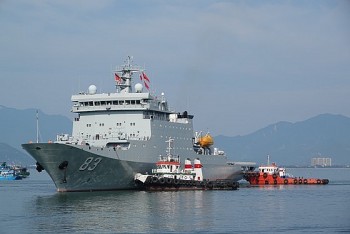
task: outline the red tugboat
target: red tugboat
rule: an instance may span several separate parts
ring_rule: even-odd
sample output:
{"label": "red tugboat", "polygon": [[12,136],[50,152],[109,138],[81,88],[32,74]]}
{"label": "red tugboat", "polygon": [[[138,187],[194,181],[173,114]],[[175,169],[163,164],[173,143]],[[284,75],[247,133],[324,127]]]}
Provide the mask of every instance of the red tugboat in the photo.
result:
{"label": "red tugboat", "polygon": [[269,155],[268,157],[268,164],[265,166],[263,165],[258,168],[258,171],[249,171],[244,174],[244,178],[252,185],[297,185],[302,184],[306,185],[308,184],[315,185],[328,184],[329,180],[327,179],[311,178],[295,177],[287,173],[285,168],[279,167],[274,163],[269,164]]}

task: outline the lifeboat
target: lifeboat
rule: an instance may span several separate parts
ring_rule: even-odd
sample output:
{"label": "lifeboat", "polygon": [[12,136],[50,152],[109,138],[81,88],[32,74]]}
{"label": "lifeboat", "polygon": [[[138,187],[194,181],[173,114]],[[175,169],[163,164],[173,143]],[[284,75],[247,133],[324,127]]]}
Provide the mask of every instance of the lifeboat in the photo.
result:
{"label": "lifeboat", "polygon": [[329,183],[329,179],[311,178],[295,177],[287,173],[285,168],[279,167],[274,163],[270,165],[264,166],[260,166],[257,171],[251,171],[244,173],[244,178],[252,185],[324,185]]}
{"label": "lifeboat", "polygon": [[204,148],[207,148],[214,144],[214,142],[212,137],[208,132],[205,136],[201,137],[200,137],[198,141],[200,146]]}

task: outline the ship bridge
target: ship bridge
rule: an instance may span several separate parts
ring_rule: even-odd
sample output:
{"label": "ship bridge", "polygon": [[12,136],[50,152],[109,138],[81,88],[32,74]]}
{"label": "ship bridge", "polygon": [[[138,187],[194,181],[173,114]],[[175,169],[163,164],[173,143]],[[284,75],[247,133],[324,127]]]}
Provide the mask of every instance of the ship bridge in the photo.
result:
{"label": "ship bridge", "polygon": [[[159,96],[155,96],[150,93],[146,81],[144,84],[146,88],[140,83],[136,83],[133,88],[131,84],[133,74],[138,72],[143,79],[149,81],[143,70],[138,67],[130,65],[130,61],[125,65],[118,68],[115,72],[116,92],[112,93],[97,93],[97,87],[94,85],[90,85],[87,92],[82,92],[76,95],[72,95],[71,100],[73,104],[72,108],[72,112],[78,116],[74,119],[72,137],[75,141],[81,142],[83,141],[92,145],[97,145],[102,146],[107,145],[111,142],[115,142],[129,140],[148,141],[152,136],[152,127],[155,128],[154,121],[161,121],[155,125],[159,128],[169,127],[177,129],[188,129],[188,131],[192,129],[192,121],[189,121],[194,117],[186,112],[178,113],[170,110],[166,99],[164,93]],[[175,124],[184,125],[180,128],[176,128]]]}

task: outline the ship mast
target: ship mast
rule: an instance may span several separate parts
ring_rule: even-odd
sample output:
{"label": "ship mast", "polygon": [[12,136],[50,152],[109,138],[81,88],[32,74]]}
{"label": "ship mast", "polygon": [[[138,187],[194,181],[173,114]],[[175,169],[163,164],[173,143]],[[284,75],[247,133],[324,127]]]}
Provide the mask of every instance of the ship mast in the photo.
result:
{"label": "ship mast", "polygon": [[39,143],[39,124],[38,109],[36,112],[36,143]]}
{"label": "ship mast", "polygon": [[142,71],[141,67],[132,65],[132,56],[128,56],[126,62],[125,60],[125,64],[121,66],[116,68],[115,74],[120,73],[121,73],[118,80],[116,78],[116,86],[117,90],[121,93],[128,93],[132,92],[132,77],[133,73],[139,73]]}

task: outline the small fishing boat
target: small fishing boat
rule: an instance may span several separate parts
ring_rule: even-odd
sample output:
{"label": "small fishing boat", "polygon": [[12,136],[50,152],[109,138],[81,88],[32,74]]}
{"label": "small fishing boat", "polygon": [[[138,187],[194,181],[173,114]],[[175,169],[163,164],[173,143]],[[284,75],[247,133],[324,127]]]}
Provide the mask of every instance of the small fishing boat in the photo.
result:
{"label": "small fishing boat", "polygon": [[170,190],[235,190],[239,187],[239,183],[231,180],[222,179],[213,181],[208,180],[203,177],[202,166],[199,158],[194,159],[194,166],[192,166],[191,159],[187,158],[185,161],[185,165],[184,169],[181,169],[180,161],[180,157],[176,156],[171,153],[172,147],[173,139],[169,138],[168,143],[167,154],[164,156],[161,155],[159,159],[156,163],[156,168],[152,170],[152,174],[145,174],[137,173],[134,180],[137,186],[141,189],[154,191],[161,190],[159,191]]}
{"label": "small fishing boat", "polygon": [[10,169],[11,170],[4,169],[0,169],[0,180],[20,180],[23,178],[20,175],[16,174],[14,170]]}
{"label": "small fishing boat", "polygon": [[18,167],[15,168],[15,167],[7,165],[6,162],[3,162],[0,166],[0,180],[21,180],[22,178],[21,174],[20,173],[20,168]]}
{"label": "small fishing boat", "polygon": [[248,181],[252,185],[302,185],[300,184],[309,185],[307,184],[314,185],[319,185],[323,184],[324,185],[329,183],[328,179],[313,178],[295,177],[287,173],[285,168],[276,166],[276,163],[269,164],[269,155],[268,157],[268,161],[267,165],[263,165],[258,167],[258,171],[249,171],[244,173],[244,179]]}
{"label": "small fishing boat", "polygon": [[13,168],[17,174],[23,178],[27,178],[30,174],[29,170],[25,167],[18,165],[14,165]]}

